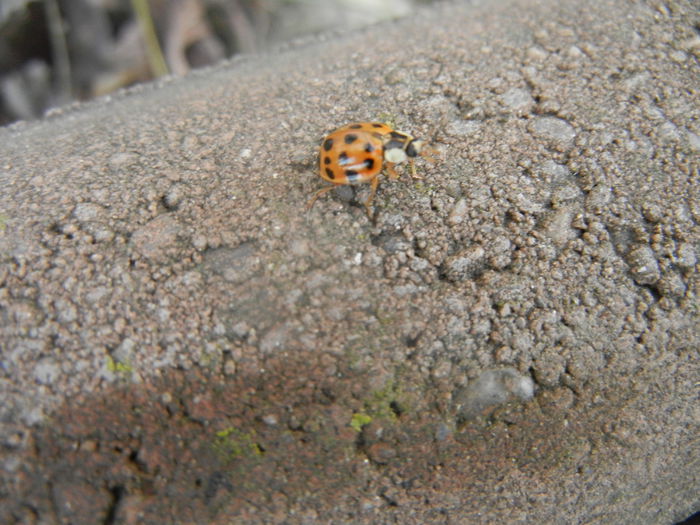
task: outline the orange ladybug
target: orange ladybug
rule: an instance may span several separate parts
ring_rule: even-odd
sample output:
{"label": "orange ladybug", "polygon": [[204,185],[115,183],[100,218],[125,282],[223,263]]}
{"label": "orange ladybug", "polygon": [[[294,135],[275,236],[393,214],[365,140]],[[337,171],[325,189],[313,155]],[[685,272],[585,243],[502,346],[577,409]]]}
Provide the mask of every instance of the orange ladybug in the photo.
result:
{"label": "orange ladybug", "polygon": [[399,178],[393,166],[408,160],[411,166],[412,176],[419,179],[415,172],[414,159],[419,155],[427,157],[424,151],[424,142],[416,139],[408,134],[394,130],[386,124],[374,122],[361,122],[346,125],[333,131],[323,139],[320,150],[319,167],[320,177],[334,185],[318,190],[306,206],[309,210],[320,196],[340,185],[353,185],[367,183],[371,183],[371,193],[365,204],[368,214],[379,183],[379,176],[384,166],[391,180]]}

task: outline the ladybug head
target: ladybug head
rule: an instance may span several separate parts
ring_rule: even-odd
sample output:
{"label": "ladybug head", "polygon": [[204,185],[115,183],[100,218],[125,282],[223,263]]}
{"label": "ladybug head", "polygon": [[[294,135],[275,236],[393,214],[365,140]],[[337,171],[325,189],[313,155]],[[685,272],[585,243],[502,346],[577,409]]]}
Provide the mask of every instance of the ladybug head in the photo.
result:
{"label": "ladybug head", "polygon": [[421,154],[421,151],[424,145],[424,141],[420,140],[414,140],[416,139],[410,141],[406,147],[406,155],[409,157],[415,157]]}

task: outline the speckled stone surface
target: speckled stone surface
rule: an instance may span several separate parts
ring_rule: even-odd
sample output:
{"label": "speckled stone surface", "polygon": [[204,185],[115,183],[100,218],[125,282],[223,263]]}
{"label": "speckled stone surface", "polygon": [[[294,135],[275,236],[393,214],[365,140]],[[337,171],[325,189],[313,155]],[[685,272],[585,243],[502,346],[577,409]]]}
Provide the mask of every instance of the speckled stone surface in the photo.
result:
{"label": "speckled stone surface", "polygon": [[[698,9],[694,2],[514,1],[440,4],[406,19],[349,34],[329,35],[56,113],[41,121],[0,130],[0,523],[673,523],[700,509],[699,365],[700,141]],[[318,143],[325,133],[350,121],[384,119],[434,145],[436,162],[418,161],[423,180],[382,181],[371,220],[361,206],[369,188],[341,188],[322,197],[308,214],[303,205],[325,183],[315,174]]]}

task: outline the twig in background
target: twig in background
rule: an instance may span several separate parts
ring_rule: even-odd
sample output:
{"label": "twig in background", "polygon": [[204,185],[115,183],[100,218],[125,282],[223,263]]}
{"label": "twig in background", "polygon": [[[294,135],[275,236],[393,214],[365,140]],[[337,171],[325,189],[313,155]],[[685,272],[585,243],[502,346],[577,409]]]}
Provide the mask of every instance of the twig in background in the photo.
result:
{"label": "twig in background", "polygon": [[51,45],[52,60],[55,68],[55,97],[53,101],[53,105],[59,105],[64,104],[73,99],[73,93],[71,75],[71,64],[61,14],[56,0],[45,0],[44,5]]}
{"label": "twig in background", "polygon": [[148,4],[146,0],[131,0],[132,7],[135,13],[144,36],[149,63],[154,76],[163,76],[168,74],[168,67],[164,59],[158,40]]}

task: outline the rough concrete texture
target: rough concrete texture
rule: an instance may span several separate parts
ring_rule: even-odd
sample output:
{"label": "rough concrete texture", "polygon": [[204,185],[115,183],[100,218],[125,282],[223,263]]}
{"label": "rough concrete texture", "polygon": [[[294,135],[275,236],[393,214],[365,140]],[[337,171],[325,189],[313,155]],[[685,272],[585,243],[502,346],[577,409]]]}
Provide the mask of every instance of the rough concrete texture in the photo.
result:
{"label": "rough concrete texture", "polygon": [[[0,523],[672,523],[700,509],[698,254],[700,250],[699,12],[695,2],[513,0],[436,6],[413,17],[351,34],[330,36],[62,112],[39,122],[0,130],[2,379]],[[418,162],[425,179],[382,183],[372,221],[361,206],[369,188],[342,188],[322,197],[307,215],[303,204],[325,183],[315,174],[318,143],[325,132],[349,121],[385,119],[433,143],[438,162]]]}

